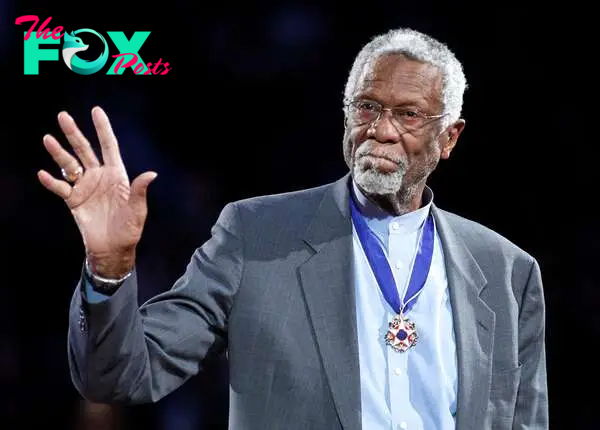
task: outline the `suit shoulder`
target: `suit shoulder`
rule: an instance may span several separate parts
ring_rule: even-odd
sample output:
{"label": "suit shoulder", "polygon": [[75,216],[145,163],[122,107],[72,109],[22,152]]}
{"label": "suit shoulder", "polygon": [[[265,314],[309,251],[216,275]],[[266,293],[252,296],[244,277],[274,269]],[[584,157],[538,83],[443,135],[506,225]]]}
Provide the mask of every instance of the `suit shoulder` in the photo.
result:
{"label": "suit shoulder", "polygon": [[237,206],[242,212],[262,212],[267,211],[272,212],[297,210],[301,209],[305,210],[309,208],[313,209],[319,204],[325,193],[332,184],[326,184],[318,186],[280,193],[260,195],[235,201],[233,205]]}
{"label": "suit shoulder", "polygon": [[265,249],[278,250],[285,249],[296,244],[308,227],[325,196],[331,189],[332,183],[309,188],[301,189],[282,193],[262,195],[234,201],[228,205],[236,210],[237,227],[243,236],[244,241],[253,249],[259,249],[263,253]]}
{"label": "suit shoulder", "polygon": [[438,208],[452,228],[458,233],[470,249],[477,251],[492,252],[496,251],[506,256],[512,257],[512,259],[524,259],[531,263],[536,260],[530,253],[496,231],[478,222],[448,211],[444,210]]}
{"label": "suit shoulder", "polygon": [[335,183],[329,183],[323,185],[280,193],[261,195],[234,201],[227,205],[231,214],[235,213],[235,219],[240,223],[238,227],[242,230],[248,240],[261,241],[276,237],[278,242],[285,238],[295,237],[306,229],[327,193],[331,191]]}

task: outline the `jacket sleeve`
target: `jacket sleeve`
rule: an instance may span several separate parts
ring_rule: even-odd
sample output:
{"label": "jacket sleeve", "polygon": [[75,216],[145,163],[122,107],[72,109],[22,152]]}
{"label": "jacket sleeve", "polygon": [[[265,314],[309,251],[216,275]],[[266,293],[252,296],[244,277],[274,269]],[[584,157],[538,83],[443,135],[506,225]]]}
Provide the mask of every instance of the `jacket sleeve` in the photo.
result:
{"label": "jacket sleeve", "polygon": [[135,273],[107,300],[92,302],[86,300],[83,276],[71,300],[68,336],[68,355],[72,381],[81,395],[91,401],[101,402],[140,403],[156,402],[177,388],[201,369],[203,360],[212,354],[221,353],[226,348],[228,315],[241,278],[243,264],[241,230],[237,206],[230,204],[224,208],[212,229],[210,239],[195,251],[184,273],[169,290],[154,297],[139,307],[137,299],[137,279]]}
{"label": "jacket sleeve", "polygon": [[545,342],[545,307],[541,275],[539,265],[535,259],[532,264],[528,280],[524,290],[519,318],[519,361],[522,365],[521,376],[518,392],[513,425],[513,430],[547,430],[549,426],[547,380]]}

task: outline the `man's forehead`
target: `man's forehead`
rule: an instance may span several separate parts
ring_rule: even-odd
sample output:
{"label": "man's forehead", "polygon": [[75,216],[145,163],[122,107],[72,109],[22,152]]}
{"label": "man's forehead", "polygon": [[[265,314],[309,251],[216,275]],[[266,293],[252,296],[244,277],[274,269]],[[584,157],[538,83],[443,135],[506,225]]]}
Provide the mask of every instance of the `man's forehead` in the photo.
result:
{"label": "man's forehead", "polygon": [[363,83],[377,83],[398,80],[414,80],[419,81],[423,84],[428,83],[434,86],[441,78],[441,72],[437,67],[429,63],[409,58],[402,54],[386,54],[378,57],[371,61],[366,63],[363,72]]}
{"label": "man's forehead", "polygon": [[427,99],[439,98],[442,86],[442,75],[437,67],[428,63],[410,59],[400,54],[390,54],[381,56],[365,65],[361,80],[356,87],[359,92],[375,92],[379,90],[391,96],[396,95],[400,97],[411,95],[416,97],[420,96]]}

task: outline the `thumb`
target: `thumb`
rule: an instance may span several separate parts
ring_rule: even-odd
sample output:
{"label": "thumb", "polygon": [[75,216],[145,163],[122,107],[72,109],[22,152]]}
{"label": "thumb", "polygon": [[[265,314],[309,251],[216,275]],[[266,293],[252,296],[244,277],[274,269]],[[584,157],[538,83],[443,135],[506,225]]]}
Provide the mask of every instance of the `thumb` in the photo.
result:
{"label": "thumb", "polygon": [[141,214],[145,214],[146,212],[147,204],[146,206],[147,191],[149,184],[157,177],[157,173],[152,171],[143,173],[134,179],[131,186],[131,192],[129,201],[132,208],[136,213]]}

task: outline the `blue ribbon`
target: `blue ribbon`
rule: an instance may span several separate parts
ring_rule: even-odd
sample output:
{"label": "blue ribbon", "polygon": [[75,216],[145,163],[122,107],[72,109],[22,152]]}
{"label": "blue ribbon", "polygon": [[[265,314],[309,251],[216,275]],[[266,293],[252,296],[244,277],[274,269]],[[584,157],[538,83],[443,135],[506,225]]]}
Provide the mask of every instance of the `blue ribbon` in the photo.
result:
{"label": "blue ribbon", "polygon": [[[362,218],[351,193],[350,203],[351,207],[351,216],[361,243],[372,270],[382,293],[388,303],[397,314],[408,312],[416,303],[417,295],[424,286],[427,279],[431,264],[434,245],[434,222],[432,212],[428,215],[420,241],[407,290],[401,302],[394,278],[386,256],[378,240]],[[409,304],[405,302],[413,298]]]}

